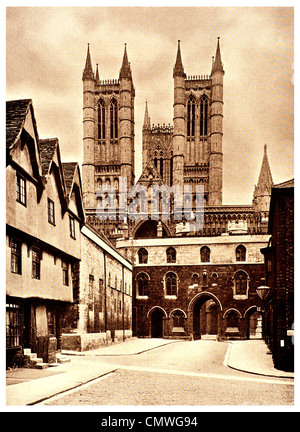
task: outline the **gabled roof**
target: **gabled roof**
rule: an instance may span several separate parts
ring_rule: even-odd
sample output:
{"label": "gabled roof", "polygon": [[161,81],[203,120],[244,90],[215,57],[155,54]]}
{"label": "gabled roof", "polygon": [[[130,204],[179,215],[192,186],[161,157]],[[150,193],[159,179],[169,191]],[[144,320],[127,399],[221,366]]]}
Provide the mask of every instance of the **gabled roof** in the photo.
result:
{"label": "gabled roof", "polygon": [[65,181],[66,189],[68,197],[69,196],[72,190],[76,168],[78,165],[78,163],[76,162],[63,162],[62,165],[63,173]]}
{"label": "gabled roof", "polygon": [[66,191],[68,204],[70,200],[73,192],[74,192],[75,196],[76,203],[78,211],[78,215],[84,223],[85,215],[83,205],[82,188],[80,172],[79,166],[78,162],[62,162],[62,169],[66,187]]}
{"label": "gabled roof", "polygon": [[53,138],[51,139],[47,139],[39,140],[39,147],[41,159],[42,167],[42,173],[45,177],[49,172],[50,165],[52,161],[56,150],[58,145],[58,140],[57,138]]}
{"label": "gabled roof", "polygon": [[153,184],[157,184],[163,182],[163,179],[155,167],[155,166],[150,163],[144,168],[144,169],[137,183],[139,184],[141,183],[145,183],[149,184],[149,183]]}
{"label": "gabled roof", "polygon": [[27,114],[31,110],[32,112],[33,124],[35,131],[36,138],[38,141],[38,136],[34,114],[33,110],[32,99],[22,99],[20,100],[14,100],[6,102],[6,147],[9,148],[16,143],[20,136],[24,126]]}

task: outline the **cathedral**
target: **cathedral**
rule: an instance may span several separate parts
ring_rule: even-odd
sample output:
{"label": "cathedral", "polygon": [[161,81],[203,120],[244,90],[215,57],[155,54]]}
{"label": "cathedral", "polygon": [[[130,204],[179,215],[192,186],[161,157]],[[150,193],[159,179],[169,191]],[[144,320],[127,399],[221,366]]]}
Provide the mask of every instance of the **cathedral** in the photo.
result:
{"label": "cathedral", "polygon": [[[259,250],[267,246],[269,238],[267,234],[268,212],[273,182],[265,144],[260,174],[254,190],[252,205],[222,205],[223,135],[223,92],[224,68],[222,63],[219,37],[210,73],[206,75],[185,75],[179,40],[173,70],[174,90],[173,123],[168,125],[163,124],[151,125],[149,113],[150,108],[146,102],[142,136],[142,175],[135,181],[134,105],[135,89],[126,44],[118,79],[101,79],[97,64],[94,72],[89,45],[82,77],[83,83],[83,198],[87,221],[98,231],[103,232],[133,265],[133,326],[136,335],[142,337],[155,337],[197,339],[209,335],[224,338],[247,338],[261,335],[261,305],[256,290],[264,274],[263,256]],[[133,200],[126,194],[133,185],[147,191],[154,185],[161,187],[179,187],[183,194],[184,207],[190,209],[191,221],[197,212],[197,187],[203,191],[203,224],[192,224],[185,214],[180,222],[176,216],[176,206],[174,196],[170,195],[170,215],[165,218],[160,204],[153,218],[149,216],[149,206],[144,210],[148,217],[138,211],[135,218],[128,217],[127,210]],[[96,214],[104,196],[99,192],[104,186],[115,190],[113,202],[108,201],[108,215],[112,207],[124,209],[116,213],[114,218],[101,218]],[[184,190],[188,186],[191,193],[185,197]],[[120,184],[125,177],[126,187]],[[150,205],[150,194],[145,200]]]}

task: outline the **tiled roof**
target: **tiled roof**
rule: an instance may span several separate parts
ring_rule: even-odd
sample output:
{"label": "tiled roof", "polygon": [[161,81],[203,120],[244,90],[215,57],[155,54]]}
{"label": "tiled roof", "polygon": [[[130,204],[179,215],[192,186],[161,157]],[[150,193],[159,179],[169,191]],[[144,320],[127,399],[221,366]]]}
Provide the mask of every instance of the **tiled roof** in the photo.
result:
{"label": "tiled roof", "polygon": [[6,101],[6,147],[8,148],[15,143],[24,124],[27,113],[32,103],[31,99],[24,99],[20,100]]}
{"label": "tiled roof", "polygon": [[58,140],[57,138],[53,138],[51,139],[47,139],[39,140],[38,144],[40,153],[42,168],[42,172],[43,176],[48,174],[49,167],[54,155],[56,148],[58,144]]}
{"label": "tiled roof", "polygon": [[68,195],[70,193],[73,182],[73,180],[76,168],[78,164],[77,162],[66,162],[62,163],[62,168],[65,182]]}

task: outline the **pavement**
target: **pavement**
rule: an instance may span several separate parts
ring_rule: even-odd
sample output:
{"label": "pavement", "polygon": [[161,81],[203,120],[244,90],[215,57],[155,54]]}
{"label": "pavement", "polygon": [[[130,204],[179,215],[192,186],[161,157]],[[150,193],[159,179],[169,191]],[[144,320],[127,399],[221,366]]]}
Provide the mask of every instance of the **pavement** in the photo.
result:
{"label": "pavement", "polygon": [[[96,357],[131,356],[138,355],[157,348],[182,341],[158,339],[138,339],[134,338],[125,342],[84,352],[62,351],[64,362],[43,370],[23,368],[6,371],[6,406],[26,406],[36,404],[51,397],[80,386],[94,380],[112,373],[118,370],[118,366],[92,361]],[[293,379],[295,374],[281,371],[274,368],[273,362],[267,346],[262,340],[228,342],[228,351],[223,364],[232,369],[257,375],[280,378]]]}

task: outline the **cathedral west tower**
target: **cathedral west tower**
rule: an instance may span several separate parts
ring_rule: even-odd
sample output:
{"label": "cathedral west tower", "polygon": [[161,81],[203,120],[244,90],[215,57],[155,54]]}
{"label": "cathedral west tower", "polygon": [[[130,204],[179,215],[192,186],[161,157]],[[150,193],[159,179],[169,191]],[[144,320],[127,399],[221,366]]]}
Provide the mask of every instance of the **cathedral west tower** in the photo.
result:
{"label": "cathedral west tower", "polygon": [[97,63],[95,74],[92,67],[90,48],[88,44],[86,62],[82,77],[83,84],[83,194],[84,206],[88,215],[93,216],[97,229],[102,230],[108,234],[117,233],[120,226],[118,219],[118,211],[116,213],[117,220],[113,221],[109,220],[101,222],[95,217],[98,203],[97,190],[104,185],[115,188],[116,194],[116,209],[118,210],[120,201],[120,178],[127,178],[127,189],[134,184],[134,106],[135,90],[133,84],[131,68],[128,59],[126,44],[118,79],[111,79],[105,80],[101,79],[101,69]]}

